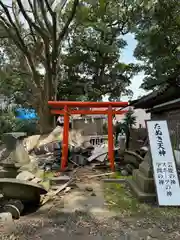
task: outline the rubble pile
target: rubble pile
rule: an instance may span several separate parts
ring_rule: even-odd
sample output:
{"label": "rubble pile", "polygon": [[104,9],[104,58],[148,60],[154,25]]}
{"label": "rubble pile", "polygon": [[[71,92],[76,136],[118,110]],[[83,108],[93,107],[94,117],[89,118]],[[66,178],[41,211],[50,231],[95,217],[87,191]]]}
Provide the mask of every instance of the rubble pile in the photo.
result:
{"label": "rubble pile", "polygon": [[[13,133],[5,134],[4,141],[6,148],[1,150],[0,157],[0,210],[3,214],[6,212],[10,212],[13,218],[18,219],[24,210],[31,205],[38,206],[43,205],[48,201],[52,199],[59,193],[63,191],[66,193],[73,187],[76,178],[75,173],[79,168],[88,167],[92,169],[105,169],[105,173],[99,175],[95,174],[93,177],[108,175],[112,175],[112,172],[108,172],[109,167],[108,154],[108,145],[102,142],[99,146],[94,146],[82,135],[80,131],[75,131],[71,130],[69,133],[69,146],[67,166],[64,172],[59,173],[61,164],[63,128],[58,126],[48,135],[44,136],[36,135],[28,137],[23,133]],[[115,168],[124,176],[131,175],[133,170],[139,168],[139,164],[143,161],[146,150],[143,150],[137,153],[132,151],[122,150],[120,146],[114,148],[115,158]]]}
{"label": "rubble pile", "polygon": [[[24,140],[24,145],[31,159],[35,159],[38,164],[39,167],[44,169],[47,170],[58,170],[60,169],[60,165],[62,150],[62,138],[63,128],[58,126],[47,136],[42,140],[41,141],[42,136],[38,135],[29,137],[25,139]],[[69,132],[69,143],[68,162],[74,165],[85,165],[88,157],[91,155],[91,151],[93,148],[90,143],[88,144],[83,137],[79,131],[73,131],[73,130]]]}

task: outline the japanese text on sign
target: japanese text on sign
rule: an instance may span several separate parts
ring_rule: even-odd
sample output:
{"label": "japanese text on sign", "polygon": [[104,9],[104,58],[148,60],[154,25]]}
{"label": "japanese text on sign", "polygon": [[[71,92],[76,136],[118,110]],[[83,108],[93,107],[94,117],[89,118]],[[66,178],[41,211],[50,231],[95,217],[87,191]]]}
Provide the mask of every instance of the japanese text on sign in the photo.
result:
{"label": "japanese text on sign", "polygon": [[152,163],[154,171],[154,177],[156,185],[157,192],[159,205],[166,206],[180,206],[180,189],[176,166],[172,148],[170,139],[169,134],[167,123],[166,121],[147,121],[147,126],[150,146],[152,159]]}
{"label": "japanese text on sign", "polygon": [[163,142],[163,134],[161,128],[161,127],[157,122],[154,126],[155,133],[157,142],[158,152],[160,156],[165,156],[166,154],[166,153]]}
{"label": "japanese text on sign", "polygon": [[156,163],[156,167],[158,179],[158,184],[162,186],[164,186],[164,187],[166,191],[166,195],[168,196],[172,196],[172,187],[175,183],[176,184],[175,176],[172,163],[170,162],[165,163],[165,162],[163,163]]}

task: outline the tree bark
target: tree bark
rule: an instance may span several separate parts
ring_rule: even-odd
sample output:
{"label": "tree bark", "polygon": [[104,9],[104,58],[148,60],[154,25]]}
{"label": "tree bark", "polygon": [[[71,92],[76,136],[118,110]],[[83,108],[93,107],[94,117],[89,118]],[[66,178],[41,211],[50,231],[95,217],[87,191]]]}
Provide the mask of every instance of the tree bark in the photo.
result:
{"label": "tree bark", "polygon": [[50,113],[50,109],[48,105],[48,101],[50,100],[54,100],[54,92],[51,90],[53,89],[51,85],[51,88],[48,80],[44,86],[44,89],[39,89],[39,94],[37,94],[36,100],[34,108],[36,109],[38,117],[38,121],[40,133],[43,134],[51,132],[54,127],[54,116]]}
{"label": "tree bark", "polygon": [[38,111],[37,112],[39,119],[38,124],[39,122],[39,129],[41,134],[44,134],[49,133],[53,130],[54,126],[54,117],[50,112],[50,110],[48,106],[48,103],[43,101],[39,105]]}
{"label": "tree bark", "polygon": [[127,127],[126,138],[126,149],[129,149],[130,139],[130,131],[129,127]]}

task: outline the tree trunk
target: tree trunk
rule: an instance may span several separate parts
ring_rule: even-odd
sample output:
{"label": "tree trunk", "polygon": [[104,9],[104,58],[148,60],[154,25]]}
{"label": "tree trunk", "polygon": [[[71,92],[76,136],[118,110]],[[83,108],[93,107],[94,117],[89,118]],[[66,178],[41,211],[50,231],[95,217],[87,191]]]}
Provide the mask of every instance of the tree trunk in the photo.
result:
{"label": "tree trunk", "polygon": [[126,149],[129,149],[130,139],[130,130],[128,126],[126,134]]}
{"label": "tree trunk", "polygon": [[50,108],[49,110],[48,103],[46,102],[42,102],[39,106],[38,112],[39,122],[39,129],[41,134],[44,134],[49,133],[53,130],[54,126],[54,117],[50,112]]}
{"label": "tree trunk", "polygon": [[54,88],[53,83],[51,71],[52,70],[48,69],[46,71],[47,73],[44,77],[44,89],[40,89],[39,93],[40,100],[38,103],[38,107],[39,125],[40,133],[49,133],[55,126],[54,116],[50,113],[50,109],[48,105],[48,101],[54,101],[56,98],[56,92]]}
{"label": "tree trunk", "polygon": [[34,97],[34,108],[35,108],[38,115],[39,121],[38,120],[39,125],[39,127],[38,125],[41,134],[50,133],[53,129],[55,126],[54,116],[50,113],[50,109],[48,105],[48,101],[54,101],[52,100],[56,99],[55,92],[52,82],[52,75],[48,73],[48,74],[45,75],[43,81],[40,79],[42,82],[43,83],[41,87],[37,88],[33,93]]}

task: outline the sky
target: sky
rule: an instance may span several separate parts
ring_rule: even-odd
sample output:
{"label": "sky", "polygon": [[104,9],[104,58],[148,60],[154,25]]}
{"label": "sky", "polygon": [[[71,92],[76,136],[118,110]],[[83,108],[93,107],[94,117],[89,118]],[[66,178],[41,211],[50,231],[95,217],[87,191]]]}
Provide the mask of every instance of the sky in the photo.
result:
{"label": "sky", "polygon": [[[133,53],[134,50],[137,44],[137,42],[132,34],[128,34],[124,36],[124,39],[127,41],[127,45],[123,51],[121,56],[120,61],[127,63],[137,63],[137,60],[134,58]],[[132,79],[130,88],[133,92],[133,98],[131,99],[135,99],[139,97],[140,96],[145,95],[148,93],[139,87],[142,83],[143,77],[144,79],[144,74],[141,72],[133,78]],[[128,101],[128,97],[122,97],[123,102],[124,101]]]}

